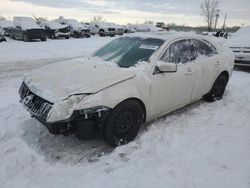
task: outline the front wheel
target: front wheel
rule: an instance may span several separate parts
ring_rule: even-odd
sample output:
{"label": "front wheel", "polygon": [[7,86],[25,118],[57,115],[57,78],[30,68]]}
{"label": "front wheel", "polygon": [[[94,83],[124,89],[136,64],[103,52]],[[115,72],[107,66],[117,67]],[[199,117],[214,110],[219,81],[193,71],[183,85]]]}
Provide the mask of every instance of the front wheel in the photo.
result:
{"label": "front wheel", "polygon": [[79,38],[80,37],[78,33],[76,32],[74,32],[73,37],[75,38]]}
{"label": "front wheel", "polygon": [[46,36],[43,36],[41,39],[41,41],[46,41],[46,39],[47,41]]}
{"label": "front wheel", "polygon": [[105,37],[105,33],[104,30],[100,30],[99,33],[100,37]]}
{"label": "front wheel", "polygon": [[226,75],[225,74],[221,74],[216,80],[211,90],[208,94],[204,96],[205,99],[211,102],[222,99],[223,96],[228,82],[228,79]]}
{"label": "front wheel", "polygon": [[30,40],[28,35],[26,34],[25,33],[24,37],[23,37],[25,42],[29,42]]}
{"label": "front wheel", "polygon": [[104,134],[104,141],[113,146],[117,146],[125,144],[133,140],[137,135],[140,128],[143,123],[144,115],[141,105],[136,101],[132,100],[128,100],[130,101],[125,101],[120,104],[112,110],[105,123]]}

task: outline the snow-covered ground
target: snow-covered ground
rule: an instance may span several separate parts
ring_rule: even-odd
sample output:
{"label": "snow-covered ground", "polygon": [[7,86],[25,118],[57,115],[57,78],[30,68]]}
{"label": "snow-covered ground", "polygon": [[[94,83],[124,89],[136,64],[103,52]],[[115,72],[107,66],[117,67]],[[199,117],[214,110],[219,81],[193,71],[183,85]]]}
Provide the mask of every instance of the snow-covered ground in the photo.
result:
{"label": "snow-covered ground", "polygon": [[65,59],[83,56],[111,40],[109,37],[105,38],[94,37],[90,39],[51,40],[43,43],[37,42],[27,43],[12,40],[7,43],[0,44],[0,147],[0,188],[7,188],[44,188],[72,187],[77,188],[88,187],[92,188],[97,187],[121,188],[126,187],[145,187],[208,188],[250,188],[250,182],[250,104],[250,73],[246,71],[235,71],[230,81],[223,100],[212,103],[200,101],[145,125],[136,139],[127,145],[112,149],[100,140],[84,141],[77,140],[73,135],[68,137],[50,135],[45,128],[35,120],[31,119],[29,115],[18,102],[18,96],[17,92],[22,79],[22,74],[42,65]]}

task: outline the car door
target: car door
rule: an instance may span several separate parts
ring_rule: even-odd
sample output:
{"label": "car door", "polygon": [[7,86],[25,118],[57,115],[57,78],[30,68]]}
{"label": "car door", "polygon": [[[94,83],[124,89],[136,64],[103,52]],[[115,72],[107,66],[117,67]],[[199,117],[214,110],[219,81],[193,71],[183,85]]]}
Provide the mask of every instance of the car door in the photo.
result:
{"label": "car door", "polygon": [[151,112],[155,117],[177,108],[185,105],[191,102],[192,93],[194,86],[196,77],[195,62],[195,55],[191,49],[190,42],[186,39],[183,39],[176,41],[169,45],[165,51],[156,64],[156,69],[158,63],[175,63],[177,66],[177,72],[161,73],[160,72],[152,74],[151,85]]}
{"label": "car door", "polygon": [[197,56],[196,62],[197,68],[196,66],[197,72],[197,79],[192,98],[194,100],[208,93],[212,87],[213,84],[220,72],[220,59],[218,54],[215,48],[209,42],[196,39],[192,39],[191,42],[195,49]]}

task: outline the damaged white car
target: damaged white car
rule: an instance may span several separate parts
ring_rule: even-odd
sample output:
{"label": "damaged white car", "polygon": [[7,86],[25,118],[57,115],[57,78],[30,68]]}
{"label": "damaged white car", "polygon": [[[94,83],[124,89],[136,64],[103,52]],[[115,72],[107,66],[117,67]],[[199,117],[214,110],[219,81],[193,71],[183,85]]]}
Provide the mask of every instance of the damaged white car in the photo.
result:
{"label": "damaged white car", "polygon": [[74,132],[79,139],[90,139],[96,136],[100,136],[109,144],[115,146],[127,143],[135,138],[142,124],[146,122],[189,104],[204,97],[210,101],[221,99],[233,70],[234,62],[233,52],[210,39],[199,35],[171,34],[133,34],[128,37],[117,38],[95,52],[90,57],[45,66],[25,76],[19,91],[20,100],[31,115],[45,125],[51,133],[67,135]]}

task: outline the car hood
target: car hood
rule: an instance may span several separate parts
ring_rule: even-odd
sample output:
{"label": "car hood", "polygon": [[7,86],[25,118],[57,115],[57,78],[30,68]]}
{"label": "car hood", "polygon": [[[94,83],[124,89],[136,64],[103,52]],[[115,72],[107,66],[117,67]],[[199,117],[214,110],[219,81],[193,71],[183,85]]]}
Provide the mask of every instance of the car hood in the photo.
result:
{"label": "car hood", "polygon": [[133,77],[136,75],[134,71],[129,69],[121,68],[111,65],[103,63],[96,63],[89,60],[84,60],[78,59],[76,60],[67,61],[45,66],[32,72],[31,74],[25,76],[24,81],[31,91],[37,95],[53,103],[62,100],[66,99],[70,96],[80,94],[89,94],[96,93],[110,86]]}

